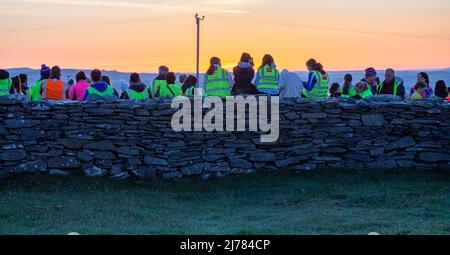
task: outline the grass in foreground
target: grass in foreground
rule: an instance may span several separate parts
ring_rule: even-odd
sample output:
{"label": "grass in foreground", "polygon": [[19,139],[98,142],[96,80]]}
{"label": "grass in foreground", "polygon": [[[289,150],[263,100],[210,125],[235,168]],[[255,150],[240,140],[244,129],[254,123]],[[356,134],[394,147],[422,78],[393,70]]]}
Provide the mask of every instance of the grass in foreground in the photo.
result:
{"label": "grass in foreground", "polygon": [[280,173],[234,176],[205,181],[195,180],[155,182],[144,184],[131,181],[116,181],[105,179],[91,179],[80,177],[63,178],[37,175],[13,177],[0,180],[0,234],[66,234],[73,231],[83,234],[364,234],[374,231],[383,234],[450,234],[450,172],[410,171],[339,171],[333,170],[298,174]]}

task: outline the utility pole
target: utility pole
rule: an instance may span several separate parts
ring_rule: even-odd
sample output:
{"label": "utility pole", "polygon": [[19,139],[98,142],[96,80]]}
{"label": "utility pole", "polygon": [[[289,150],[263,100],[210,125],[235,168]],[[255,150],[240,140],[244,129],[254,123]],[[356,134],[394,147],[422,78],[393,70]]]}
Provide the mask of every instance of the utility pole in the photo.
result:
{"label": "utility pole", "polygon": [[197,57],[196,62],[197,60],[196,67],[196,75],[198,83],[200,82],[199,74],[200,56],[200,21],[203,21],[205,18],[205,16],[201,16],[200,18],[199,14],[196,14],[195,16],[197,28]]}

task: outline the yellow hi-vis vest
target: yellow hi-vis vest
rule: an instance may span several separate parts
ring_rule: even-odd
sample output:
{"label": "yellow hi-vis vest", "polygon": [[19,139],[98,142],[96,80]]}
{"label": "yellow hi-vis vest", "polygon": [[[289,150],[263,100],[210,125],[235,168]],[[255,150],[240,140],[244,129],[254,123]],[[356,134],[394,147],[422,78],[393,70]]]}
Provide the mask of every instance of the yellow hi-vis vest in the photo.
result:
{"label": "yellow hi-vis vest", "polygon": [[1,79],[0,82],[0,96],[6,96],[10,95],[10,91],[12,84],[12,80],[9,78],[5,79]]}
{"label": "yellow hi-vis vest", "polygon": [[232,86],[230,83],[228,73],[227,71],[220,67],[217,67],[217,70],[211,75],[206,74],[205,77],[205,92],[204,96],[206,97],[211,96],[217,96],[222,97],[231,96],[231,92]]}
{"label": "yellow hi-vis vest", "polygon": [[327,96],[329,88],[328,84],[330,79],[328,73],[325,74],[326,78],[324,79],[323,75],[321,72],[317,71],[313,71],[314,74],[316,79],[316,83],[311,91],[305,90],[304,89],[304,94],[307,98],[316,99],[323,99],[327,98]]}
{"label": "yellow hi-vis vest", "polygon": [[265,66],[259,69],[258,72],[259,81],[257,82],[256,86],[258,90],[265,89],[279,89],[279,82],[280,76],[278,70],[275,68],[269,65],[265,65]]}

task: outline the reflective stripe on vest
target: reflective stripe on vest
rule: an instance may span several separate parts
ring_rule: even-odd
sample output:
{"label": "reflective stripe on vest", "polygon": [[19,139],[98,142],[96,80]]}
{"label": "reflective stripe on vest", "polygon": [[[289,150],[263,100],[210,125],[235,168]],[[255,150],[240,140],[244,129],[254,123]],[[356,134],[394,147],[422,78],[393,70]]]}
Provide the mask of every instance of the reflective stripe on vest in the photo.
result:
{"label": "reflective stripe on vest", "polygon": [[213,96],[225,97],[231,95],[231,85],[229,81],[228,74],[225,70],[220,67],[217,67],[217,70],[211,75],[206,74],[205,77],[205,92],[204,97]]}
{"label": "reflective stripe on vest", "polygon": [[0,96],[6,96],[10,94],[10,90],[12,85],[12,80],[9,78],[5,79],[0,80]]}
{"label": "reflective stripe on vest", "polygon": [[66,99],[66,96],[67,86],[63,81],[54,79],[48,79],[43,82],[42,87],[43,85],[42,98],[45,99],[62,100]]}
{"label": "reflective stripe on vest", "polygon": [[258,75],[259,79],[256,85],[256,86],[258,90],[263,89],[279,89],[279,79],[280,79],[278,70],[275,68],[268,65],[263,66],[265,67],[259,69],[258,71]]}
{"label": "reflective stripe on vest", "polygon": [[194,95],[194,86],[193,86],[189,88],[185,91],[186,96],[190,96]]}
{"label": "reflective stripe on vest", "polygon": [[321,72],[317,71],[313,71],[314,74],[316,79],[316,83],[311,91],[305,90],[304,91],[304,95],[309,98],[314,99],[323,99],[327,98],[328,90],[329,90],[328,86],[329,82],[329,77],[328,73],[325,73],[326,79],[323,79],[323,75]]}
{"label": "reflective stripe on vest", "polygon": [[370,89],[365,90],[364,92],[360,93],[358,93],[359,96],[364,99],[368,97],[373,96],[373,94]]}
{"label": "reflective stripe on vest", "polygon": [[[393,95],[396,96],[397,96],[397,91],[399,86],[402,82],[398,80],[395,80],[394,82]],[[377,94],[380,94],[385,83],[383,82],[381,83],[377,86]]]}
{"label": "reflective stripe on vest", "polygon": [[87,91],[89,92],[89,95],[96,95],[104,97],[105,96],[110,95],[114,95],[114,88],[113,90],[112,86],[108,85],[106,90],[104,91],[99,91],[93,87],[92,86],[88,87]]}
{"label": "reflective stripe on vest", "polygon": [[126,91],[127,94],[129,99],[136,100],[145,100],[149,98],[149,94],[147,89],[144,89],[144,90],[140,92],[133,90],[129,88]]}

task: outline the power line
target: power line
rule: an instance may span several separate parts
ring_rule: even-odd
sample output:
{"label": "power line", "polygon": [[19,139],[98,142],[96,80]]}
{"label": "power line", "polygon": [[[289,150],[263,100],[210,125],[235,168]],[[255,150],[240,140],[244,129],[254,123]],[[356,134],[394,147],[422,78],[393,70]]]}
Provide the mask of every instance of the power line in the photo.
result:
{"label": "power line", "polygon": [[[368,31],[364,30],[349,29],[333,27],[328,27],[314,26],[302,24],[297,24],[286,22],[273,21],[258,19],[252,19],[232,18],[232,20],[239,21],[249,21],[256,22],[269,25],[275,25],[282,26],[299,28],[317,30],[323,30],[335,32],[355,33],[372,35],[385,36],[398,37],[414,39],[437,40],[450,41],[450,38],[442,37],[439,35],[410,34],[405,33],[393,32]],[[230,21],[230,18],[221,17],[216,15],[210,17],[217,19]]]}

